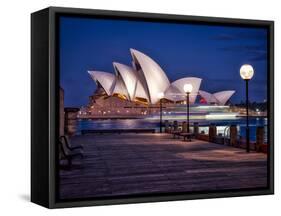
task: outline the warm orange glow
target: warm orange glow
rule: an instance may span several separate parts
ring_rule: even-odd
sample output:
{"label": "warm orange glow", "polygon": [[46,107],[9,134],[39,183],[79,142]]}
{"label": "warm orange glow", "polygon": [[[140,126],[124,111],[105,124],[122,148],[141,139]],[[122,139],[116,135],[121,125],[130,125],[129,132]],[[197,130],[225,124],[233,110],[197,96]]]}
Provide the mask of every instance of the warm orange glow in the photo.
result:
{"label": "warm orange glow", "polygon": [[116,93],[114,93],[113,96],[117,97],[124,100],[127,100],[127,97],[124,95]]}
{"label": "warm orange glow", "polygon": [[139,104],[144,105],[148,105],[148,103],[147,99],[143,98],[136,97],[135,100],[136,103]]}

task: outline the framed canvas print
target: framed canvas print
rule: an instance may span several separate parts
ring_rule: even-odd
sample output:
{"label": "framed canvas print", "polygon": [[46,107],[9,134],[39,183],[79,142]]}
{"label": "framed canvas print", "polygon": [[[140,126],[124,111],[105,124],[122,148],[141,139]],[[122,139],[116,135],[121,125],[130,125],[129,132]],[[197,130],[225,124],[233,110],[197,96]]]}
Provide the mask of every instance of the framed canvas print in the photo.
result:
{"label": "framed canvas print", "polygon": [[274,60],[273,21],[234,19],[143,13],[51,7],[31,14],[31,44],[32,58],[31,71],[32,95],[31,196],[32,202],[51,208],[191,199],[273,194],[273,72]]}

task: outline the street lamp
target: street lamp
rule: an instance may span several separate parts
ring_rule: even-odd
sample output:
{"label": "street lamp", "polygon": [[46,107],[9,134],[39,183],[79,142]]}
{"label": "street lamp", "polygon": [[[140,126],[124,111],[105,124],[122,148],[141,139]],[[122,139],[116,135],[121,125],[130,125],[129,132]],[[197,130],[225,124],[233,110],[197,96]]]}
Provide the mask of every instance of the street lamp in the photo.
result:
{"label": "street lamp", "polygon": [[241,66],[240,70],[240,74],[241,78],[245,80],[246,84],[246,150],[248,154],[250,152],[249,131],[249,115],[248,111],[249,107],[248,92],[248,81],[252,78],[254,74],[254,70],[252,66],[247,64],[245,64]]}
{"label": "street lamp", "polygon": [[190,84],[185,84],[183,88],[184,88],[184,92],[186,93],[186,103],[187,119],[187,133],[189,133],[189,96],[193,89],[193,86]]}
{"label": "street lamp", "polygon": [[164,94],[165,93],[162,92],[158,93],[158,97],[160,104],[160,133],[162,133],[162,99],[164,98]]}

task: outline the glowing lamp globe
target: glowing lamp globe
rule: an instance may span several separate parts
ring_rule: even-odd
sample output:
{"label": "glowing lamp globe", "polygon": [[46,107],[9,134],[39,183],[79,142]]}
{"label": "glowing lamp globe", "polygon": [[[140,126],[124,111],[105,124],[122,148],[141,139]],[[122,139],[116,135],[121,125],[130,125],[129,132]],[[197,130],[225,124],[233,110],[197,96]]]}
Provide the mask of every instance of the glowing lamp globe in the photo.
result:
{"label": "glowing lamp globe", "polygon": [[253,77],[254,73],[254,70],[252,66],[247,64],[245,64],[241,66],[240,70],[240,74],[241,78],[245,80],[249,80]]}
{"label": "glowing lamp globe", "polygon": [[159,93],[158,94],[158,99],[160,99],[164,98],[164,94],[165,93],[161,92]]}
{"label": "glowing lamp globe", "polygon": [[190,84],[185,84],[183,88],[185,93],[191,93],[193,89],[193,86]]}

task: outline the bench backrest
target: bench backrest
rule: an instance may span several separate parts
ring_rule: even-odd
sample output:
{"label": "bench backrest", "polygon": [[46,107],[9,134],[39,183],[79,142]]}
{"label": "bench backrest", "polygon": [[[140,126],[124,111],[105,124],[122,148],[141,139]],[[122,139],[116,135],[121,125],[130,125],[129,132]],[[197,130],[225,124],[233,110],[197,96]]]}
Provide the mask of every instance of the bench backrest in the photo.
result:
{"label": "bench backrest", "polygon": [[60,148],[60,152],[62,157],[67,157],[69,155],[70,151],[67,145],[68,145],[67,140],[66,138],[62,136],[62,138],[61,136],[59,142]]}

